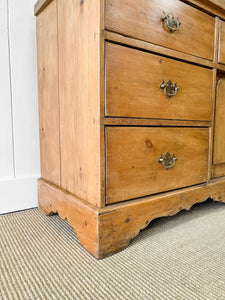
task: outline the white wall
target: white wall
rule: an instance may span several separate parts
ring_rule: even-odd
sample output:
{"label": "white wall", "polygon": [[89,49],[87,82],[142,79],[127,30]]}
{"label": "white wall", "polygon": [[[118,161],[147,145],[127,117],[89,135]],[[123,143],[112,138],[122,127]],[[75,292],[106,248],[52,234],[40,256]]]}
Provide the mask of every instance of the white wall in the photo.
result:
{"label": "white wall", "polygon": [[33,13],[33,8],[36,0],[0,0],[0,214],[8,212],[20,210],[37,206],[37,179],[40,175],[38,116],[37,77],[36,58],[36,22]]}

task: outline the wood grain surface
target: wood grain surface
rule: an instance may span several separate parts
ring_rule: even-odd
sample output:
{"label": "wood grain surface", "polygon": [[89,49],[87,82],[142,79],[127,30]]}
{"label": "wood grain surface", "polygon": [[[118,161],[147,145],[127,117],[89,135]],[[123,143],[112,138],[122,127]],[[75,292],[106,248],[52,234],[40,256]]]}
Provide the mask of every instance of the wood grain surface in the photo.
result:
{"label": "wood grain surface", "polygon": [[213,164],[211,170],[211,178],[216,178],[223,177],[225,173],[225,163],[221,163],[223,164]]}
{"label": "wood grain surface", "polygon": [[223,9],[224,11],[225,7],[225,0],[208,0],[210,1],[206,1],[204,2],[208,2],[217,6]]}
{"label": "wood grain surface", "polygon": [[53,0],[37,18],[37,39],[38,61],[38,83],[39,105],[39,116],[40,138],[41,169],[41,177],[49,181],[60,186],[60,161],[59,114],[58,80],[58,53],[57,30],[57,17],[56,0]]}
{"label": "wood grain surface", "polygon": [[[116,117],[151,118],[166,119],[207,120],[211,119],[213,73],[212,70],[180,62],[156,55],[154,55],[119,45],[108,43],[106,45],[106,116]],[[168,98],[160,87],[163,79],[166,84],[168,79],[172,80],[173,84],[176,82],[179,89],[176,96]]]}
{"label": "wood grain surface", "polygon": [[[106,29],[111,31],[118,32],[124,35],[134,37],[138,39],[146,41],[176,50],[212,60],[213,60],[214,32],[214,19],[210,16],[178,0],[164,0],[160,1],[154,0],[150,1],[146,0],[142,1],[130,0],[106,0]],[[179,17],[179,21],[182,23],[179,30],[171,34],[161,19],[163,10],[166,14],[173,13],[174,17]]]}
{"label": "wood grain surface", "polygon": [[[183,1],[193,5],[197,5],[199,7],[212,14],[218,15],[219,16],[223,18],[225,18],[225,1],[223,0],[183,0]],[[42,10],[53,0],[38,0],[35,5],[34,8],[34,13],[36,16],[42,12]]]}
{"label": "wood grain surface", "polygon": [[184,209],[188,210],[196,203],[205,201],[210,197],[217,201],[225,202],[225,179],[217,179],[207,185],[203,185],[182,189],[181,190],[160,195],[143,198],[142,200],[135,200],[107,206],[104,208],[98,209],[55,186],[40,179],[38,184],[39,196],[39,207],[42,212],[47,215],[58,213],[62,219],[67,219],[76,232],[80,242],[88,251],[98,259],[106,257],[123,249],[129,245],[131,239],[135,238],[141,230],[148,226],[153,219],[165,216],[172,216]]}
{"label": "wood grain surface", "polygon": [[218,56],[218,62],[224,64],[225,64],[225,21],[220,20],[219,25],[219,39]]}
{"label": "wood grain surface", "polygon": [[[206,181],[207,176],[208,160],[209,134],[208,129],[190,128],[175,128],[127,127],[107,127],[106,132],[106,143],[107,195],[106,200],[107,204],[118,202],[129,199],[141,197],[182,187],[197,184]],[[160,154],[164,155],[168,151],[170,154],[175,153],[177,160],[175,166],[167,170],[158,161]]]}
{"label": "wood grain surface", "polygon": [[98,246],[99,242],[98,229],[98,212],[96,208],[81,199],[77,198],[70,194],[53,185],[48,183],[43,180],[38,180],[38,193],[39,209],[46,215],[50,215],[57,212],[62,219],[67,219],[70,224],[75,230],[81,244],[91,253],[98,258],[98,253],[99,251]]}
{"label": "wood grain surface", "polygon": [[104,124],[106,125],[110,125],[131,126],[156,126],[160,127],[162,126],[166,126],[191,127],[189,126],[198,127],[210,127],[212,123],[211,121],[200,121],[180,120],[175,120],[167,119],[169,120],[160,119],[140,118],[139,119],[135,118],[122,118],[108,117],[104,119]]}
{"label": "wood grain surface", "polygon": [[215,115],[215,104],[216,94],[217,76],[217,70],[215,69],[213,69],[213,78],[212,97],[212,120],[211,124],[209,128],[209,148],[208,171],[207,182],[210,182],[211,178],[213,178],[212,175],[213,157],[213,149],[214,133]]}
{"label": "wood grain surface", "polygon": [[45,8],[54,0],[38,0],[35,5],[34,8],[34,13],[36,16]]}
{"label": "wood grain surface", "polygon": [[[59,213],[60,217],[68,220],[75,230],[82,245],[97,258],[103,258],[126,247],[133,238],[155,218],[172,215],[183,209],[189,209],[194,204],[211,197],[219,201],[225,201],[225,179],[217,180],[210,180],[210,173],[213,177],[225,175],[225,158],[223,154],[223,119],[224,107],[223,102],[225,85],[222,78],[218,82],[215,129],[215,148],[212,154],[212,145],[214,130],[214,109],[216,80],[225,68],[223,53],[223,22],[214,16],[216,11],[225,16],[222,6],[222,0],[209,1],[147,0],[140,1],[130,0],[38,0],[35,9],[37,20],[41,152],[42,175],[43,179],[39,180],[39,209],[46,214]],[[177,32],[170,33],[161,19],[162,11],[174,14],[182,24]],[[170,79],[180,87],[176,96],[168,99],[160,87],[161,82]],[[177,158],[175,165],[167,170],[159,161],[160,155],[164,156],[167,151]],[[195,6],[197,1],[202,10],[198,10]],[[212,156],[215,163],[211,168]],[[221,46],[218,51],[218,40]]]}
{"label": "wood grain surface", "polygon": [[224,178],[220,180],[215,180],[207,185],[202,185],[184,189],[174,192],[167,193],[159,196],[146,197],[146,199],[130,201],[119,204],[108,206],[100,210],[99,223],[99,235],[100,239],[99,252],[99,257],[102,258],[123,249],[129,245],[131,239],[137,236],[141,230],[148,226],[153,219],[164,216],[170,216],[174,215],[183,209],[188,210],[196,203],[204,201],[211,197],[213,200],[225,203],[225,182]]}
{"label": "wood grain surface", "polygon": [[220,17],[224,19],[225,17],[225,1],[223,0],[182,0],[182,1],[194,6],[194,7],[198,7],[204,11],[214,16],[216,16]]}
{"label": "wood grain surface", "polygon": [[61,184],[62,188],[93,204],[100,206],[101,202],[100,153],[100,84],[99,82],[100,54],[99,1],[90,0],[82,2],[75,0],[58,0],[59,67],[60,124],[61,150],[61,161],[62,177]]}
{"label": "wood grain surface", "polygon": [[217,84],[216,108],[215,116],[216,115],[215,121],[215,125],[214,146],[214,153],[213,160],[214,164],[216,164],[225,163],[225,150],[224,152],[225,146],[225,117],[224,119],[225,111],[225,78],[220,78]]}
{"label": "wood grain surface", "polygon": [[[185,61],[183,62],[188,62],[201,66],[210,67],[208,68],[213,68],[216,66],[216,62],[210,61],[204,58],[198,57],[172,49],[166,48],[162,46],[150,43],[145,41],[139,40],[134,38],[121,35],[117,33],[104,30],[103,32],[105,39],[105,40],[114,42],[122,45],[126,45],[134,48],[147,51],[153,53],[166,56],[167,57],[175,58],[178,60]],[[217,60],[217,55],[218,53],[216,51],[216,58]]]}

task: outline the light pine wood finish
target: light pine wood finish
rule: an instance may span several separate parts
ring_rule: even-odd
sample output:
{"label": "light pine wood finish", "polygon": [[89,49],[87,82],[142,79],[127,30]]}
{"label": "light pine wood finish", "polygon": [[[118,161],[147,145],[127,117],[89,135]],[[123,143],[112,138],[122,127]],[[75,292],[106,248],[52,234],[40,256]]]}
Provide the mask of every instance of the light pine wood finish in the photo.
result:
{"label": "light pine wood finish", "polygon": [[104,124],[107,125],[112,125],[133,126],[160,126],[158,127],[165,126],[175,126],[184,127],[193,126],[206,127],[210,127],[211,125],[211,121],[200,121],[180,120],[168,120],[156,119],[142,118],[138,119],[132,118],[113,118],[108,117],[104,119]]}
{"label": "light pine wood finish", "polygon": [[100,20],[99,11],[99,1],[58,0],[58,20],[59,42],[59,71],[60,123],[61,149],[61,163],[62,173],[61,184],[62,188],[93,204],[101,206],[100,152],[100,89],[99,78],[100,36],[99,24]]}
{"label": "light pine wood finish", "polygon": [[221,8],[224,10],[225,10],[225,0],[212,0],[208,1],[208,2]]}
{"label": "light pine wood finish", "polygon": [[[106,46],[106,116],[119,117],[149,118],[170,119],[205,120],[211,120],[211,112],[213,73],[212,70],[199,67],[143,52],[118,45],[107,43]],[[165,84],[169,78],[173,83],[177,82],[177,86],[181,88],[174,97],[168,98],[160,87],[163,78]],[[205,89],[199,89],[202,85]]]}
{"label": "light pine wood finish", "polygon": [[215,120],[213,120],[212,124],[214,125],[213,128],[213,134],[214,140],[213,138],[214,143],[212,143],[213,149],[212,163],[211,170],[211,177],[214,178],[221,177],[225,175],[225,165],[223,149],[224,143],[224,122],[223,118],[224,108],[224,86],[225,88],[224,79],[225,81],[224,75],[219,74],[217,81],[216,95],[215,116]]}
{"label": "light pine wood finish", "polygon": [[[207,182],[211,182],[210,181],[212,177],[213,156],[213,150],[214,132],[215,114],[213,113],[212,116],[212,120],[211,125],[209,128],[209,150],[208,167],[208,171]],[[215,109],[216,92],[217,78],[217,70],[215,69],[213,69],[213,77],[212,96],[212,113]],[[216,38],[215,41],[217,40]]]}
{"label": "light pine wood finish", "polygon": [[213,181],[208,185],[197,186],[158,196],[147,197],[140,202],[141,200],[129,201],[123,205],[113,205],[100,210],[99,224],[100,246],[100,257],[105,257],[105,256],[116,252],[128,246],[131,239],[137,236],[142,229],[146,228],[153,219],[164,216],[170,216],[174,215],[183,209],[188,210],[196,203],[202,202],[211,197],[214,201],[225,202],[225,184],[224,179]]}
{"label": "light pine wood finish", "polygon": [[[198,57],[188,54],[184,53],[174,50],[170,49],[144,41],[138,40],[134,38],[121,35],[117,33],[104,30],[104,36],[106,40],[115,42],[116,43],[133,47],[139,49],[147,50],[147,51],[158,54],[173,58],[174,57],[177,59],[184,61],[193,63],[198,65],[205,66],[210,68],[214,68],[216,65],[215,63],[206,59]],[[217,58],[217,53],[216,56]]]}
{"label": "light pine wood finish", "polygon": [[207,12],[212,15],[219,16],[217,17],[225,18],[225,1],[223,0],[183,0],[181,1],[186,2],[194,6],[196,6]]}
{"label": "light pine wood finish", "polygon": [[218,62],[218,54],[219,40],[220,20],[218,17],[215,17],[215,27],[214,42],[214,56],[213,61],[216,65]]}
{"label": "light pine wood finish", "polygon": [[[225,19],[225,1],[223,0],[182,0],[183,2],[187,2],[188,4],[196,6],[213,15],[217,15],[222,18]],[[42,10],[53,0],[38,0],[34,7],[34,13],[36,16],[42,12]],[[103,1],[101,0],[100,1],[103,3]]]}
{"label": "light pine wood finish", "polygon": [[[156,128],[134,127],[107,127],[106,132],[106,153],[107,175],[107,204],[118,202],[129,199],[135,198],[192,185],[206,181],[207,175],[209,134],[208,129],[186,128]],[[164,155],[168,151],[170,154],[175,153],[177,160],[175,166],[168,170],[159,163],[160,154]]]}
{"label": "light pine wood finish", "polygon": [[225,65],[221,64],[217,63],[219,64],[215,64],[215,68],[219,71],[221,71],[225,72]]}
{"label": "light pine wood finish", "polygon": [[76,197],[71,194],[60,189],[55,186],[48,183],[42,180],[38,180],[38,188],[39,208],[44,214],[49,215],[53,213],[58,213],[62,219],[67,219],[71,226],[76,229],[76,233],[78,237],[80,242],[85,248],[95,256],[98,257],[99,253],[98,246],[98,212],[96,208],[81,199]]}
{"label": "light pine wood finish", "polygon": [[219,41],[218,58],[218,62],[224,64],[225,64],[225,21],[220,20],[219,33]]}
{"label": "light pine wood finish", "polygon": [[38,59],[38,83],[39,105],[39,116],[40,138],[41,169],[41,177],[55,184],[60,186],[60,156],[59,133],[59,109],[58,86],[58,52],[57,29],[57,13],[56,0],[53,0],[37,18],[37,37]]}
{"label": "light pine wood finish", "polygon": [[[203,201],[210,197],[220,201],[225,201],[225,179],[211,180],[211,177],[222,176],[225,169],[225,163],[212,164],[213,158],[214,122],[214,108],[216,83],[225,71],[225,65],[218,60],[219,28],[220,21],[218,16],[225,16],[225,11],[220,7],[221,2],[197,0],[189,1],[123,0],[39,0],[34,8],[37,18],[38,58],[42,168],[42,177],[39,181],[39,209],[47,215],[58,212],[62,219],[67,219],[75,230],[82,245],[97,258],[102,258],[119,251],[127,246],[132,239],[155,218],[172,215],[183,209],[188,209],[195,203]],[[182,23],[179,31],[172,34],[168,32],[161,20],[161,14],[164,9],[168,13],[172,12]],[[177,96],[168,100],[160,88],[161,81],[170,79],[180,87]],[[175,166],[167,171],[158,161],[160,154],[164,155],[167,151],[174,153],[177,158]]]}
{"label": "light pine wood finish", "polygon": [[[163,0],[159,1],[155,0],[150,1],[146,0],[142,1],[140,6],[139,1],[131,0],[106,0],[106,29],[112,31],[120,33],[124,35],[134,37],[138,39],[150,42],[197,56],[213,60],[214,32],[214,19],[206,14],[178,0]],[[174,17],[179,17],[179,21],[182,23],[179,30],[171,34],[161,19],[163,10],[166,14],[173,13]]]}
{"label": "light pine wood finish", "polygon": [[196,203],[205,201],[210,197],[216,201],[225,202],[225,180],[213,180],[209,185],[203,185],[187,188],[161,195],[146,197],[141,200],[128,201],[121,204],[113,205],[98,209],[91,205],[60,189],[56,186],[50,184],[42,180],[39,180],[39,208],[44,214],[49,215],[53,213],[58,213],[62,219],[67,219],[76,232],[80,242],[88,251],[98,259],[103,258],[119,251],[125,248],[129,245],[131,239],[135,238],[141,230],[148,226],[151,221],[156,218],[166,216],[172,216],[184,209],[188,210]]}
{"label": "light pine wood finish", "polygon": [[211,173],[211,177],[214,178],[216,178],[224,176],[225,172],[225,163],[221,163],[223,164],[216,164],[212,165]]}
{"label": "light pine wood finish", "polygon": [[224,152],[225,146],[225,117],[224,119],[225,111],[225,78],[220,78],[217,84],[216,108],[216,110],[215,129],[214,144],[214,157],[213,161],[215,165],[216,164],[225,163],[225,150]]}
{"label": "light pine wood finish", "polygon": [[192,63],[201,66],[207,67],[213,69],[217,69],[225,72],[225,65],[217,62],[218,58],[218,39],[219,25],[219,21],[216,17],[215,30],[215,38],[214,42],[215,46],[214,51],[214,57],[213,61],[209,61],[209,60],[184,53],[157,45],[152,44],[148,42],[138,40],[130,37],[126,37],[113,32],[105,31],[103,33],[106,40],[110,41],[124,45],[130,46],[142,50],[146,50],[150,52],[166,56],[167,57],[175,58],[182,61]]}
{"label": "light pine wood finish", "polygon": [[101,201],[100,206],[103,207],[105,206],[105,199],[106,187],[105,182],[106,178],[105,159],[105,128],[104,124],[105,116],[105,39],[104,35],[105,21],[105,0],[100,0],[100,32],[101,30],[100,37],[100,74],[99,78],[100,84],[100,160],[101,182]]}
{"label": "light pine wood finish", "polygon": [[34,13],[36,16],[41,13],[43,9],[49,5],[52,1],[53,0],[40,0],[35,4],[34,9]]}

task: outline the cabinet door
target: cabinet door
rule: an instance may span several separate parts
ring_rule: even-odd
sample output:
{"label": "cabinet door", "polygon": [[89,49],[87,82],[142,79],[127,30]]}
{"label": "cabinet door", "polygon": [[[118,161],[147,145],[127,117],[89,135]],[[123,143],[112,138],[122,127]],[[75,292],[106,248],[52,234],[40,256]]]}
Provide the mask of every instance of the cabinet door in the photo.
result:
{"label": "cabinet door", "polygon": [[218,62],[224,64],[225,64],[225,22],[221,20],[220,21],[220,26],[219,37],[219,41],[218,58]]}
{"label": "cabinet door", "polygon": [[225,77],[219,79],[217,85],[216,107],[215,116],[214,140],[213,162],[214,165],[212,170],[212,177],[219,177],[225,175]]}

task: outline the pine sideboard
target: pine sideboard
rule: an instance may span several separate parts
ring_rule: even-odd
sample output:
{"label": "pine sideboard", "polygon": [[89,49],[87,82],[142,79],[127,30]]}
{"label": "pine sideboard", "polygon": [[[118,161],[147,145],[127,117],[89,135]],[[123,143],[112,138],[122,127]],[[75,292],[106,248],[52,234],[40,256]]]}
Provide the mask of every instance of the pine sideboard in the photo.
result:
{"label": "pine sideboard", "polygon": [[38,79],[41,159],[41,177],[38,182],[39,208],[46,216],[57,212],[62,219],[66,219],[74,229],[82,246],[97,258],[102,258],[126,248],[130,241],[155,218],[172,215],[184,209],[190,209],[194,204],[211,198],[217,201],[225,202],[225,23],[225,0],[208,1],[196,0],[190,1],[168,0],[39,0],[34,7],[37,21]]}

